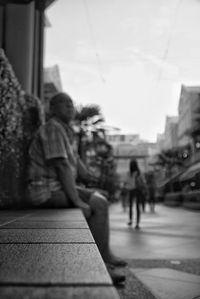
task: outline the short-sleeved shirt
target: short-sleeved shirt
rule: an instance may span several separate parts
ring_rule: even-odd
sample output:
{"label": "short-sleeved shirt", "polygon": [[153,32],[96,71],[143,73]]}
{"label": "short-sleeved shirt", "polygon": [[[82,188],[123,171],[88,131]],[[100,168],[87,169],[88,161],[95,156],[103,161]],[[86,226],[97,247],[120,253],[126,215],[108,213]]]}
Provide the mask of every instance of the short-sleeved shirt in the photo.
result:
{"label": "short-sleeved shirt", "polygon": [[76,154],[73,145],[72,141],[69,137],[69,132],[70,128],[60,121],[52,117],[46,124],[40,127],[33,140],[30,146],[29,153],[28,180],[28,197],[30,202],[35,205],[38,205],[47,201],[51,196],[51,192],[54,191],[61,190],[62,188],[57,176],[57,172],[55,168],[49,163],[48,164],[49,160],[57,158],[62,158],[68,160],[71,167],[72,173],[76,179]]}

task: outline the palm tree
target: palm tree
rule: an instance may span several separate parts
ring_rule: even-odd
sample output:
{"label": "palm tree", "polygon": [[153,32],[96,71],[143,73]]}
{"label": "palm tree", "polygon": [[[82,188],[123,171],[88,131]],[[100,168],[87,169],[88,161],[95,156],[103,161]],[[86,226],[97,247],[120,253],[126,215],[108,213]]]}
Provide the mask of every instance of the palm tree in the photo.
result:
{"label": "palm tree", "polygon": [[[95,176],[99,179],[96,181],[90,183],[95,185],[96,187],[107,191],[109,198],[113,198],[117,187],[117,180],[116,169],[111,146],[106,140],[106,132],[112,130],[118,130],[120,129],[110,126],[106,126],[104,122],[104,118],[102,115],[100,107],[97,105],[87,105],[85,106],[80,106],[76,107],[75,123],[75,128],[77,132],[78,140],[78,151],[80,156],[88,165],[89,169],[95,172]],[[86,160],[86,153],[90,154]]]}
{"label": "palm tree", "polygon": [[83,106],[81,105],[76,107],[75,122],[75,126],[78,132],[77,131],[78,139],[78,152],[81,158],[84,160],[85,156],[85,146],[89,139],[92,139],[92,143],[93,141],[94,136],[95,136],[101,132],[103,132],[102,129],[98,129],[98,124],[104,122],[104,119],[101,112],[101,108],[97,105],[92,104],[90,105]]}

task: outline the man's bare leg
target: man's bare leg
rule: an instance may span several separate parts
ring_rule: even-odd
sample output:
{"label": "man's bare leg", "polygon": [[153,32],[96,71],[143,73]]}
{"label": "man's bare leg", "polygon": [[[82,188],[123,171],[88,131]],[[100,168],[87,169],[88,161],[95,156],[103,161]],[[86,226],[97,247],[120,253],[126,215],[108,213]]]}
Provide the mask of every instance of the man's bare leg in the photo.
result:
{"label": "man's bare leg", "polygon": [[109,252],[109,221],[108,204],[107,199],[102,195],[96,192],[91,195],[91,196],[89,204],[91,208],[92,213],[91,217],[88,220],[88,224],[91,230],[93,236],[104,261],[108,258]]}
{"label": "man's bare leg", "polygon": [[88,219],[88,224],[90,228],[96,243],[100,252],[105,263],[112,264],[116,266],[125,266],[126,262],[114,256],[110,249],[109,242],[109,205],[107,199],[102,195],[97,192],[91,195],[90,202],[89,202],[92,212],[90,219]]}

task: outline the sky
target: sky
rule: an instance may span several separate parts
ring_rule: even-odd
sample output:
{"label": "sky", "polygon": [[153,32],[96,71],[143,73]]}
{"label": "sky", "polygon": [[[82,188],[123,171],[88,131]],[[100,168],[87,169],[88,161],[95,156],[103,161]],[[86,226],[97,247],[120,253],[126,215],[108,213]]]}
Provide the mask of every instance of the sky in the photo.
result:
{"label": "sky", "polygon": [[107,125],[119,128],[121,133],[140,134],[141,138],[152,142],[156,141],[157,134],[164,132],[166,115],[173,116],[178,114],[178,106],[181,84],[190,85],[200,85],[200,0],[57,0],[47,9],[46,14],[51,26],[45,29],[45,66],[52,66],[56,64],[59,66],[63,91],[70,94],[76,104],[96,104],[100,106]]}

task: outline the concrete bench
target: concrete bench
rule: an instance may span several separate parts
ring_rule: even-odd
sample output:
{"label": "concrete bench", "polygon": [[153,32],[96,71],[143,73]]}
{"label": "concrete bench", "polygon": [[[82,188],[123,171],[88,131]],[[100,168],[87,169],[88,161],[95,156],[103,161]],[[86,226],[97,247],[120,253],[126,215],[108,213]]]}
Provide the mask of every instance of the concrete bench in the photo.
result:
{"label": "concrete bench", "polygon": [[117,292],[113,285],[109,275],[82,212],[78,209],[62,209],[52,210],[4,210],[0,211],[0,298],[49,298],[57,298],[61,299],[82,298],[80,299],[101,298],[118,299],[119,297]]}

